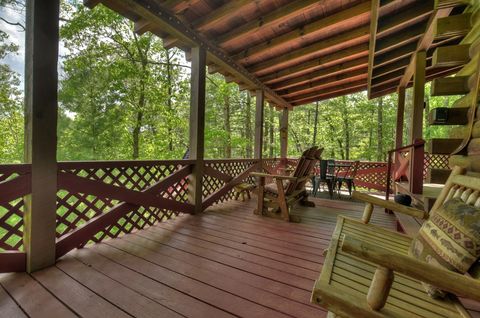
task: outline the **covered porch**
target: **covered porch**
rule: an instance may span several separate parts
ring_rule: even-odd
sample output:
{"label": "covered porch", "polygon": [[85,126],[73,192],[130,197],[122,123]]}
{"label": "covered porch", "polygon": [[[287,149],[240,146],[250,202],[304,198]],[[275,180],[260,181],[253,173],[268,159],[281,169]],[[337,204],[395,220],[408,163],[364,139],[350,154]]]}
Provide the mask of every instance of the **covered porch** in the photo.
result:
{"label": "covered porch", "polygon": [[[76,315],[87,317],[181,317],[325,317],[326,311],[310,303],[311,290],[324,261],[323,251],[327,248],[338,214],[358,218],[362,215],[363,205],[352,201],[337,201],[313,199],[318,208],[297,207],[293,213],[302,217],[302,223],[298,224],[252,215],[256,199],[244,202],[232,200],[210,207],[201,215],[182,215],[140,231],[119,238],[107,239],[98,244],[70,252],[58,260],[55,266],[31,274],[21,273],[0,275],[0,294],[2,315],[6,317],[67,317]],[[376,209],[372,221],[376,224],[392,230],[396,228],[395,216],[384,213],[383,209]],[[480,316],[480,307],[472,305],[473,313]]]}
{"label": "covered porch", "polygon": [[[254,172],[278,174],[288,166],[295,166],[298,159],[288,157],[289,111],[304,104],[365,90],[371,98],[398,92],[398,112],[394,138],[396,149],[389,152],[389,162],[362,162],[357,185],[366,189],[376,189],[388,197],[394,191],[401,192],[397,180],[409,180],[403,192],[416,195],[421,202],[424,183],[432,178],[431,169],[449,170],[449,153],[424,153],[422,137],[425,82],[439,78],[434,87],[439,94],[470,93],[468,101],[463,101],[463,125],[468,128],[459,148],[454,151],[457,161],[474,173],[479,173],[477,148],[467,149],[468,141],[479,137],[474,129],[479,74],[472,71],[479,58],[467,58],[469,45],[478,39],[479,4],[468,1],[265,1],[265,6],[256,8],[257,1],[216,1],[84,0],[86,7],[104,5],[134,22],[136,33],[152,32],[163,39],[166,47],[178,47],[185,51],[191,67],[188,157],[180,160],[91,161],[57,162],[58,58],[60,1],[30,0],[27,9],[25,164],[0,165],[0,274],[0,313],[10,317],[36,316],[139,317],[175,316],[194,317],[323,317],[327,312],[309,302],[314,281],[318,278],[338,215],[360,218],[365,206],[353,200],[331,200],[311,198],[316,207],[293,207],[290,213],[300,217],[302,223],[290,223],[253,214],[257,197],[244,202],[235,200],[235,187],[241,183],[255,185]],[[205,159],[205,85],[207,72],[222,74],[255,97],[254,158],[236,159]],[[280,113],[280,158],[266,158],[263,153],[264,137],[264,109],[267,102]],[[387,229],[408,232],[395,216],[376,207],[371,222]],[[473,85],[469,76],[456,87],[441,79],[465,68],[476,81]],[[403,139],[405,104],[408,99],[412,104],[407,147]],[[473,317],[480,317],[480,308],[477,302],[465,301],[465,306]],[[452,56],[458,45],[463,45],[463,56]],[[368,289],[369,283],[359,280],[359,290]],[[437,22],[442,22],[453,27],[436,28]],[[361,265],[347,264],[359,271],[365,270]],[[412,291],[419,295],[422,288],[418,285]],[[464,25],[473,15],[475,24]],[[424,298],[418,297],[417,305],[422,306]],[[412,86],[412,96],[405,94]],[[394,175],[400,167],[401,176]]]}

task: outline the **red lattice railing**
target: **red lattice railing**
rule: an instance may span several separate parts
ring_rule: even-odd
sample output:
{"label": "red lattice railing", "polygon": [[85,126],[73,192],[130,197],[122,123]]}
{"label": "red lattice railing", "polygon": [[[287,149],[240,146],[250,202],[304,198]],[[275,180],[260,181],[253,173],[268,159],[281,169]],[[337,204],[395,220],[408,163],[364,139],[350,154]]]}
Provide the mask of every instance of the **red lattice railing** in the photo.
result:
{"label": "red lattice railing", "polygon": [[[373,189],[384,192],[387,186],[386,182],[387,176],[387,162],[380,162],[360,161],[358,169],[354,180],[356,187],[364,188],[369,190]],[[353,165],[354,161],[340,160],[342,161],[335,161],[343,164],[348,163]]]}
{"label": "red lattice railing", "polygon": [[423,172],[423,176],[424,180],[426,180],[429,169],[449,169],[449,161],[450,155],[446,154],[435,154],[425,153],[424,162]]}
{"label": "red lattice railing", "polygon": [[[58,167],[57,218],[56,233],[57,237],[56,252],[58,258],[74,248],[83,246],[89,242],[98,242],[140,229],[171,218],[183,212],[192,213],[195,207],[188,202],[188,176],[193,170],[194,160],[168,160],[166,161],[105,161],[83,162],[59,162]],[[19,165],[0,165],[0,271],[24,270],[25,256],[23,252],[23,216],[24,196],[30,193],[30,166],[26,164]],[[206,160],[204,169],[202,209],[216,203],[233,198],[233,187],[241,182],[254,182],[248,174],[257,168],[257,159],[232,159],[230,160]]]}

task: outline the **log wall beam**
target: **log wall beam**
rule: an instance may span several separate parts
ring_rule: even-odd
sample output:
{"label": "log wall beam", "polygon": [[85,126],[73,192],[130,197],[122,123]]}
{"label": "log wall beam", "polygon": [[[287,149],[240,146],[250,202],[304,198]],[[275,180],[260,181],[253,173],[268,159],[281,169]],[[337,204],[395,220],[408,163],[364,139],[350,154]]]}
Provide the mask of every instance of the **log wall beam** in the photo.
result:
{"label": "log wall beam", "polygon": [[[448,8],[435,9],[433,13],[428,21],[426,30],[424,34],[418,42],[415,52],[423,51],[429,49],[434,39],[434,30],[437,19],[445,17],[449,15],[453,9],[453,7],[446,7]],[[414,73],[416,68],[415,55],[412,55],[410,62],[408,66],[405,71],[405,73],[400,82],[400,86],[406,87],[408,83],[412,77]]]}

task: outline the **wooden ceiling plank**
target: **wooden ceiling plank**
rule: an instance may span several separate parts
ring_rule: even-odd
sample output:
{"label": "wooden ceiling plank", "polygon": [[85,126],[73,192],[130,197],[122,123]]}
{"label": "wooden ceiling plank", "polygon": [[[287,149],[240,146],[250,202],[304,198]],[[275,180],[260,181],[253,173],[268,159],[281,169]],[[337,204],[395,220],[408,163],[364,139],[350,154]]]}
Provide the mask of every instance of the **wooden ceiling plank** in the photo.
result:
{"label": "wooden ceiling plank", "polygon": [[218,43],[225,45],[241,37],[247,36],[249,34],[256,32],[262,28],[269,27],[286,22],[288,20],[292,17],[299,14],[300,11],[308,10],[313,7],[322,5],[322,1],[314,0],[296,0],[266,15],[253,20],[218,38]]}
{"label": "wooden ceiling plank", "polygon": [[329,99],[341,96],[360,92],[366,90],[367,86],[366,82],[363,84],[365,85],[353,86],[333,92],[323,94],[297,102],[293,102],[292,104],[293,106],[297,106],[304,105],[309,103],[318,102]]}
{"label": "wooden ceiling plank", "polygon": [[377,34],[378,24],[380,9],[380,0],[371,0],[371,12],[369,32],[369,44],[368,67],[368,73],[367,86],[368,98],[371,94],[371,82],[373,71],[375,55],[376,38]]}
{"label": "wooden ceiling plank", "polygon": [[360,42],[367,40],[369,33],[369,26],[362,26],[351,31],[334,36],[315,43],[283,55],[255,64],[247,69],[253,73],[263,73],[267,74],[273,72],[268,70],[280,67],[282,64],[293,63],[298,60],[304,59],[311,55],[318,55],[323,50],[333,50],[334,47],[339,46],[344,46],[349,42],[353,41]]}
{"label": "wooden ceiling plank", "polygon": [[412,42],[417,42],[419,38],[423,35],[424,29],[424,25],[415,25],[404,30],[399,34],[395,34],[395,36],[387,37],[381,40],[378,40],[376,46],[375,55],[377,56],[395,48],[408,44]]}
{"label": "wooden ceiling plank", "polygon": [[296,97],[288,99],[287,100],[291,103],[297,103],[300,101],[306,100],[312,98],[329,93],[333,93],[338,91],[340,90],[347,89],[350,87],[358,87],[362,86],[364,87],[366,86],[366,82],[365,79],[353,82],[332,87],[331,87],[327,89],[323,89],[308,94],[304,94],[300,97]]}
{"label": "wooden ceiling plank", "polygon": [[164,2],[164,7],[171,8],[171,11],[176,14],[179,14],[183,12],[189,8],[194,6],[198,3],[199,3],[204,0],[168,0]]}
{"label": "wooden ceiling plank", "polygon": [[[243,7],[252,3],[250,0],[238,0],[234,1],[230,1],[225,4],[194,21],[191,24],[193,28],[200,32],[204,31],[209,28],[212,24],[216,23],[227,17],[231,16],[231,12],[237,12]],[[175,47],[180,41],[176,38],[172,37],[168,37],[164,42],[164,48],[169,49]]]}
{"label": "wooden ceiling plank", "polygon": [[269,85],[269,87],[277,91],[277,90],[286,89],[291,87],[295,87],[315,80],[319,80],[328,76],[336,75],[354,71],[358,69],[367,67],[368,63],[368,59],[365,57],[363,57],[358,59],[339,64],[329,67],[314,71],[305,75],[297,77],[281,82]]}
{"label": "wooden ceiling plank", "polygon": [[378,77],[380,77],[400,69],[405,69],[408,65],[410,61],[410,57],[407,57],[392,63],[385,65],[381,67],[374,68],[373,74],[372,76],[372,80]]}
{"label": "wooden ceiling plank", "polygon": [[153,0],[123,0],[122,5],[127,9],[150,21],[155,25],[162,28],[166,32],[178,38],[183,42],[195,46],[200,46],[206,49],[209,61],[217,65],[236,78],[238,82],[242,82],[255,87],[264,91],[268,98],[276,104],[286,107],[291,108],[291,105],[269,88],[242,66],[233,61],[225,52],[212,43],[202,35],[191,28],[175,16],[166,8],[158,4],[158,2]]}
{"label": "wooden ceiling plank", "polygon": [[416,2],[415,5],[397,14],[393,17],[389,16],[380,18],[378,24],[377,37],[380,39],[388,33],[400,31],[410,24],[422,21],[428,17],[433,11],[433,0],[425,0],[420,3]]}
{"label": "wooden ceiling plank", "polygon": [[369,14],[370,10],[370,4],[366,1],[355,6],[326,17],[306,25],[299,27],[292,31],[245,49],[232,57],[240,63],[248,63],[250,59],[262,54],[270,50],[283,46],[285,46],[298,39],[310,36],[317,32],[324,32],[326,28],[331,27],[350,19],[359,17],[364,14]]}
{"label": "wooden ceiling plank", "polygon": [[[440,9],[435,9],[430,18],[428,22],[426,30],[424,34],[418,42],[415,52],[416,53],[420,51],[426,50],[430,47],[433,42],[434,38],[434,30],[437,19],[445,17],[449,15],[453,9],[453,7],[448,7]],[[405,71],[405,73],[400,82],[400,87],[406,87],[412,76],[415,70],[415,54],[413,54],[409,64]]]}
{"label": "wooden ceiling plank", "polygon": [[277,91],[278,94],[284,98],[290,98],[306,93],[308,93],[313,90],[325,89],[334,85],[339,85],[360,80],[367,78],[367,67],[351,72],[328,77],[317,81],[311,82],[307,84],[301,85],[287,90]]}
{"label": "wooden ceiling plank", "polygon": [[313,59],[297,65],[287,68],[281,70],[265,76],[260,77],[261,81],[267,84],[275,83],[287,79],[294,77],[297,74],[303,74],[313,69],[315,70],[321,68],[328,67],[348,61],[368,56],[368,46],[365,42],[364,44],[357,45],[320,58]]}
{"label": "wooden ceiling plank", "polygon": [[414,53],[417,45],[416,43],[411,43],[406,45],[405,45],[398,48],[386,54],[380,56],[376,59],[375,68],[383,66],[387,64],[392,63]]}

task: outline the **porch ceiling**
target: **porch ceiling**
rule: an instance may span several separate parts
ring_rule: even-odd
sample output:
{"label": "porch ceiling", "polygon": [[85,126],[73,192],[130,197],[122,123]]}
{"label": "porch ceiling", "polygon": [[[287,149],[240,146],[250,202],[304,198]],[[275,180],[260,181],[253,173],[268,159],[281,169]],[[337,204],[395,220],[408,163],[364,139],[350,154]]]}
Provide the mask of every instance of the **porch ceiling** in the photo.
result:
{"label": "porch ceiling", "polygon": [[[198,45],[206,47],[209,72],[224,74],[227,80],[238,83],[241,89],[264,89],[268,102],[279,107],[291,107],[369,89],[369,97],[377,97],[393,92],[400,84],[409,85],[413,52],[419,49],[428,49],[427,58],[430,62],[435,47],[441,44],[456,43],[462,39],[452,37],[432,44],[431,35],[434,17],[450,15],[451,9],[433,10],[434,0],[380,0],[377,13],[372,1],[356,0],[264,0],[260,1],[244,0],[231,1],[221,0],[85,0],[85,4],[92,7],[100,2],[135,22],[136,31],[140,33],[150,31],[161,37],[166,48],[179,47],[188,53],[191,46]],[[456,69],[433,69],[429,66],[427,73],[428,80],[456,71]],[[369,54],[369,42],[374,44]]]}

